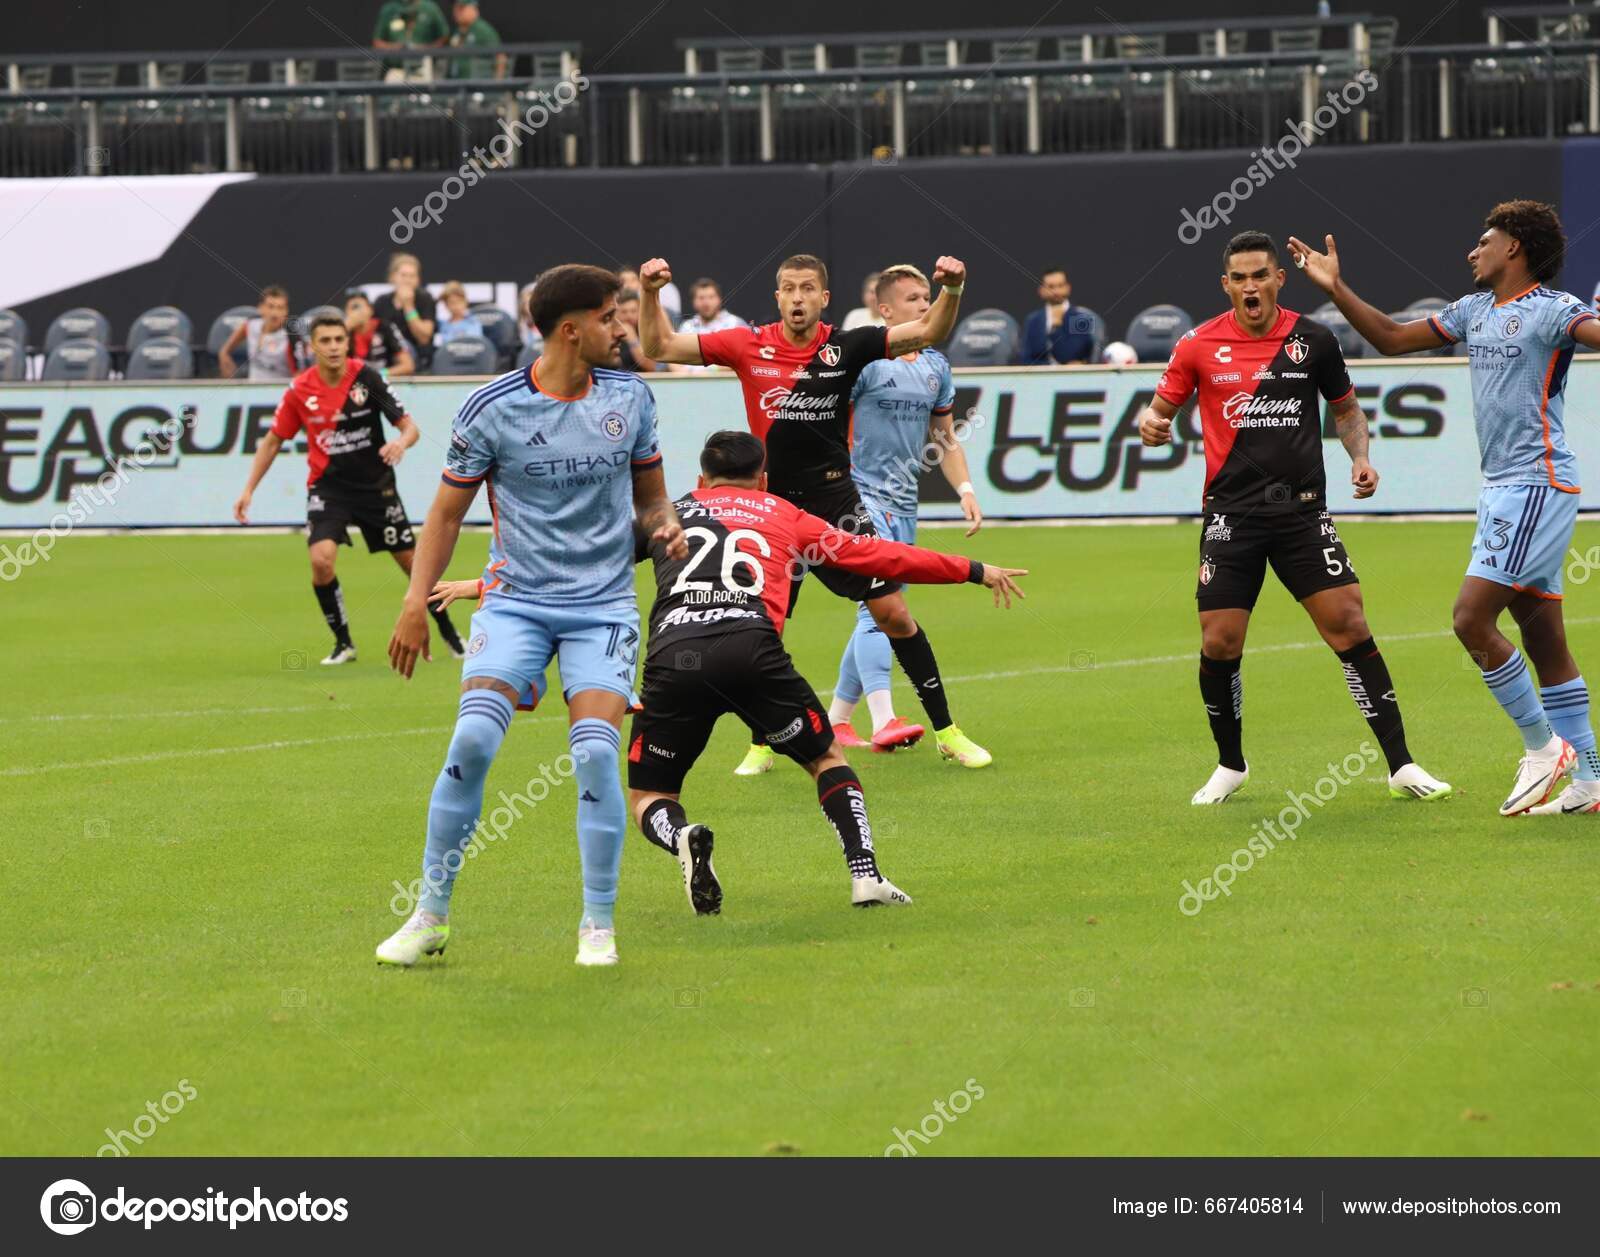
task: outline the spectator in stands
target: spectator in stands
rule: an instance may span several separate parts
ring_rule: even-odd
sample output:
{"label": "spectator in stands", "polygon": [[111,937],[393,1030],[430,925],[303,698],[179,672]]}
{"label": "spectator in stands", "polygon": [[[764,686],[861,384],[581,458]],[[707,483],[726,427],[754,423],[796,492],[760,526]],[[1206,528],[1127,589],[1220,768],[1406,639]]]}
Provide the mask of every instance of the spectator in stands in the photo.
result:
{"label": "spectator in stands", "polygon": [[848,331],[859,327],[884,325],[884,321],[878,311],[878,303],[876,293],[880,272],[872,272],[867,275],[863,282],[862,293],[862,305],[848,312],[845,316],[841,330]]}
{"label": "spectator in stands", "polygon": [[301,339],[295,330],[289,327],[289,299],[285,288],[274,285],[263,289],[259,295],[257,316],[238,325],[219,351],[219,373],[223,379],[233,378],[237,372],[233,352],[242,341],[247,344],[247,378],[251,380],[291,380],[300,370]]}
{"label": "spectator in stands", "polygon": [[441,344],[462,336],[484,337],[484,331],[481,321],[471,314],[465,287],[458,281],[448,281],[441,290],[440,301],[445,306],[445,312],[438,324],[435,336],[435,344]]}
{"label": "spectator in stands", "polygon": [[638,373],[650,373],[659,369],[659,364],[644,353],[639,336],[640,294],[638,288],[625,288],[619,293],[617,311],[618,319],[625,327],[627,334],[621,345],[621,369]]}
{"label": "spectator in stands", "polygon": [[[681,294],[675,283],[669,282],[660,289],[661,304],[671,323],[676,326],[682,318],[682,307]],[[632,268],[622,268],[617,273],[622,282],[623,290],[640,290],[640,281],[638,271]]]}
{"label": "spectator in stands", "polygon": [[372,47],[382,50],[397,50],[438,47],[444,45],[450,35],[449,26],[439,5],[433,0],[387,0],[381,8],[373,34]]}
{"label": "spectator in stands", "polygon": [[[697,335],[748,326],[746,321],[727,310],[722,303],[722,291],[717,281],[710,278],[700,278],[691,285],[691,298],[694,314],[681,322],[678,331]],[[713,367],[672,364],[666,368],[673,373],[704,374],[719,370]]]}
{"label": "spectator in stands", "polygon": [[[498,31],[481,16],[479,4],[472,2],[461,2],[454,3],[452,16],[456,25],[448,41],[451,48],[498,48],[502,42]],[[449,60],[446,77],[450,79],[472,79],[505,78],[508,60],[501,54],[493,57],[460,57]]]}
{"label": "spectator in stands", "polygon": [[436,323],[436,307],[434,299],[421,284],[419,258],[407,253],[394,253],[390,259],[387,277],[393,291],[380,297],[373,307],[377,316],[391,324],[407,343],[419,369],[425,369],[431,364]]}
{"label": "spectator in stands", "polygon": [[1045,305],[1028,315],[1023,327],[1022,363],[1026,365],[1042,365],[1088,362],[1093,352],[1093,336],[1086,330],[1070,331],[1067,316],[1070,306],[1071,286],[1064,268],[1050,268],[1043,274],[1038,292]]}
{"label": "spectator in stands", "polygon": [[415,371],[415,362],[393,325],[376,316],[369,298],[357,289],[347,295],[344,310],[346,326],[350,336],[349,356],[361,359],[388,377],[413,375]]}

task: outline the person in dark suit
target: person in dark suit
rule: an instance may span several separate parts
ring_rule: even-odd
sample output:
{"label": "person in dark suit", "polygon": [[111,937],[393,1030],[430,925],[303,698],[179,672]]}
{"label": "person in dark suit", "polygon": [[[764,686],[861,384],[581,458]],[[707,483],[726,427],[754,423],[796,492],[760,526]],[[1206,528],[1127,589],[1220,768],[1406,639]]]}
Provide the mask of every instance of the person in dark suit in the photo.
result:
{"label": "person in dark suit", "polygon": [[1044,365],[1089,362],[1094,346],[1092,330],[1086,320],[1069,318],[1071,286],[1064,268],[1050,268],[1043,274],[1038,292],[1045,305],[1028,315],[1024,324],[1021,361],[1025,365]]}

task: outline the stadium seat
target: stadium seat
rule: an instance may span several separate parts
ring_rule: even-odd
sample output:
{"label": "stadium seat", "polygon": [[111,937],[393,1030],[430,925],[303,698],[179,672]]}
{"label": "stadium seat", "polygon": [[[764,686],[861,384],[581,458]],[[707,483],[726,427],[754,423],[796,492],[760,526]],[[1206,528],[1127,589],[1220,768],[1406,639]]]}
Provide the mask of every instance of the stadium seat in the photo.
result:
{"label": "stadium seat", "polygon": [[62,340],[49,352],[44,368],[42,378],[47,381],[98,381],[108,379],[110,371],[110,357],[107,348],[101,341],[85,338]]}
{"label": "stadium seat", "polygon": [[108,344],[110,328],[108,320],[98,311],[85,307],[79,307],[64,312],[53,321],[47,332],[44,350],[48,355],[65,342],[71,340],[89,340],[104,345]]}
{"label": "stadium seat", "polygon": [[1129,325],[1123,339],[1133,348],[1141,362],[1163,361],[1169,357],[1178,340],[1194,326],[1193,319],[1183,310],[1175,305],[1161,304],[1149,308],[1136,315]]}
{"label": "stadium seat", "polygon": [[1355,331],[1333,303],[1329,302],[1311,312],[1309,318],[1323,325],[1333,332],[1340,343],[1342,351],[1347,360],[1366,357],[1369,347],[1364,339]]}
{"label": "stadium seat", "polygon": [[520,341],[517,320],[498,305],[479,305],[471,308],[470,314],[478,319],[484,331],[484,336],[496,349],[501,365],[510,363],[517,351]]}
{"label": "stadium seat", "polygon": [[[207,337],[206,350],[213,362],[219,360],[222,347],[232,334],[235,328],[257,314],[256,306],[240,305],[223,312],[213,321]],[[247,364],[248,356],[246,345],[242,341],[233,354],[235,363],[241,366]]]}
{"label": "stadium seat", "polygon": [[1002,366],[1014,364],[1019,356],[1020,331],[1017,321],[1005,311],[990,308],[977,311],[963,319],[955,331],[947,350],[947,356],[952,366]]}
{"label": "stadium seat", "polygon": [[464,336],[455,338],[436,348],[429,374],[440,375],[491,375],[497,371],[498,356],[493,342],[481,337]]}
{"label": "stadium seat", "polygon": [[7,339],[0,339],[0,382],[15,382],[24,380],[26,375],[26,351],[20,343]]}
{"label": "stadium seat", "polygon": [[26,321],[12,309],[0,309],[0,340],[11,341],[21,347],[26,348],[28,341],[28,326]]}
{"label": "stadium seat", "polygon": [[192,322],[185,313],[172,306],[157,306],[146,311],[137,318],[129,328],[126,345],[130,352],[148,340],[159,338],[175,338],[187,345],[192,339]]}
{"label": "stadium seat", "polygon": [[128,380],[180,380],[193,378],[193,354],[187,340],[176,337],[152,337],[141,342],[131,351],[125,375]]}

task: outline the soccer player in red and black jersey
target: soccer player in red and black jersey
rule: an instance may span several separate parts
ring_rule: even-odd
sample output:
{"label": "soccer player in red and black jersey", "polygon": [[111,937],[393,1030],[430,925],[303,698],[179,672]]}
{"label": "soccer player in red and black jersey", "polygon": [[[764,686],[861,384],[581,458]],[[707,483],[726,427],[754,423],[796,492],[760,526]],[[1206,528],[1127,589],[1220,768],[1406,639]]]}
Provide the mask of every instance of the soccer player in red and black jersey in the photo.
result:
{"label": "soccer player in red and black jersey", "polygon": [[[658,291],[672,279],[667,261],[655,257],[639,268],[644,299],[639,328],[644,350],[652,358],[674,364],[726,366],[735,371],[742,385],[750,430],[767,445],[772,492],[839,527],[868,535],[875,531],[851,475],[851,398],[858,376],[869,363],[914,352],[945,340],[953,330],[966,274],[964,263],[950,256],[937,259],[932,282],[943,290],[919,320],[890,327],[863,327],[846,332],[820,320],[829,300],[827,266],[816,256],[801,254],[783,260],[777,271],[778,322],[699,335],[674,331],[659,302]],[[992,763],[990,753],[967,738],[953,722],[938,666],[924,630],[913,619],[898,583],[821,567],[816,576],[834,594],[865,605],[887,638],[926,711],[942,756],[970,768]],[[756,747],[736,771],[745,776],[771,768],[769,749]]]}
{"label": "soccer player in red and black jersey", "polygon": [[793,583],[809,569],[923,583],[978,583],[993,590],[996,604],[1008,606],[1022,570],[997,567],[837,527],[774,494],[764,469],[772,451],[749,433],[728,431],[712,434],[702,451],[698,488],[675,503],[688,545],[687,558],[672,558],[661,541],[649,543],[659,592],[651,611],[640,713],[634,720],[629,745],[628,780],[634,817],[647,838],[680,858],[691,903],[698,913],[718,912],[722,894],[711,866],[711,830],[689,822],[679,799],[685,777],[702,752],[719,716],[734,711],[769,747],[801,764],[816,781],[820,806],[839,837],[852,880],[852,903],[858,906],[911,902],[877,869],[863,790],[834,738],[824,707],[794,666],[780,639]]}
{"label": "soccer player in red and black jersey", "polygon": [[1347,686],[1388,760],[1390,792],[1396,798],[1439,799],[1451,791],[1411,761],[1394,685],[1364,616],[1361,589],[1326,504],[1319,400],[1324,400],[1352,464],[1351,479],[1357,500],[1373,496],[1380,477],[1369,461],[1367,418],[1356,399],[1339,344],[1332,331],[1276,303],[1286,275],[1271,237],[1256,230],[1235,235],[1224,249],[1221,283],[1233,309],[1190,331],[1176,346],[1150,405],[1140,416],[1140,436],[1147,447],[1171,442],[1173,417],[1197,391],[1206,466],[1197,596],[1202,636],[1199,684],[1219,753],[1219,766],[1191,801],[1196,804],[1222,803],[1245,783],[1249,771],[1242,752],[1242,692],[1240,666],[1249,619],[1269,564],[1340,659]]}
{"label": "soccer player in red and black jersey", "polygon": [[[335,637],[335,647],[322,664],[337,665],[355,661],[356,655],[335,571],[337,546],[349,543],[348,527],[359,526],[370,553],[391,552],[402,570],[410,574],[415,547],[414,535],[397,490],[394,468],[420,437],[418,428],[380,375],[361,359],[349,356],[349,334],[343,320],[330,315],[316,318],[309,333],[315,364],[295,377],[282,398],[273,425],[258,446],[245,488],[234,506],[234,517],[246,525],[253,492],[285,443],[304,429],[308,439],[307,535],[314,590],[324,617]],[[443,640],[457,658],[465,657],[459,637],[443,609],[433,615]],[[383,427],[385,417],[400,431],[397,437],[385,442]]]}

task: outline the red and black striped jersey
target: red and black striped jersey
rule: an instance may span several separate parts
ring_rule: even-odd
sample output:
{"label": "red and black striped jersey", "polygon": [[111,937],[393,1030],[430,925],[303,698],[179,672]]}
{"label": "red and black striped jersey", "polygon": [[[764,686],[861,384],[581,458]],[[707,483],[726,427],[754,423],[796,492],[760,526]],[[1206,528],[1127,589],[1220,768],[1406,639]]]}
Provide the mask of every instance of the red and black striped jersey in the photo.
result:
{"label": "red and black striped jersey", "polygon": [[397,425],[407,412],[383,378],[359,358],[350,358],[338,384],[327,385],[314,365],[295,377],[278,405],[271,431],[284,440],[292,439],[303,428],[308,436],[308,487],[326,481],[361,490],[389,483],[394,473],[378,454],[384,443],[383,418]]}
{"label": "red and black striped jersey", "polygon": [[981,583],[983,564],[965,557],[935,552],[873,536],[847,532],[771,493],[751,488],[724,485],[695,490],[675,503],[689,545],[687,559],[669,559],[661,542],[649,543],[658,590],[651,612],[647,661],[661,658],[661,652],[677,642],[746,629],[781,633],[789,607],[790,586],[811,567],[826,566],[912,583]]}
{"label": "red and black striped jersey", "polygon": [[765,442],[768,452],[767,472],[773,493],[811,496],[835,482],[849,480],[851,472],[851,398],[860,372],[870,363],[888,356],[888,329],[880,326],[845,330],[820,322],[810,343],[798,347],[789,342],[780,323],[753,328],[737,327],[698,336],[702,360],[708,365],[726,366],[737,372],[743,391],[750,431]]}
{"label": "red and black striped jersey", "polygon": [[1195,328],[1179,340],[1157,387],[1156,394],[1174,406],[1182,406],[1197,391],[1206,464],[1204,511],[1246,510],[1280,511],[1324,504],[1326,488],[1322,446],[1321,399],[1338,403],[1351,395],[1353,388],[1337,338],[1329,329],[1281,306],[1271,330],[1261,338],[1248,335],[1230,311]]}

